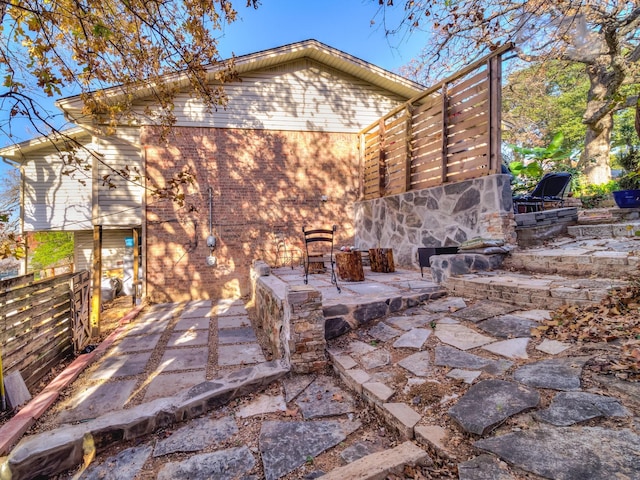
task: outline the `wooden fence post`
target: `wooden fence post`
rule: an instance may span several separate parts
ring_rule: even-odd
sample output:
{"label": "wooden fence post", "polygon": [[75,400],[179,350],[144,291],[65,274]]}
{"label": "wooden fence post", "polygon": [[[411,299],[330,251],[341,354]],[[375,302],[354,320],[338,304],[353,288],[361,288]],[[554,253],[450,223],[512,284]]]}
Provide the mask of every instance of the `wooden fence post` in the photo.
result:
{"label": "wooden fence post", "polygon": [[441,183],[445,183],[447,180],[447,167],[448,163],[447,159],[448,151],[448,105],[449,107],[447,84],[443,83],[441,92],[442,98],[442,140],[441,153],[442,157],[441,174]]}
{"label": "wooden fence post", "polygon": [[137,303],[138,288],[139,276],[139,265],[140,261],[139,256],[139,245],[140,241],[139,237],[138,230],[134,228],[133,231],[133,276],[132,280],[133,284],[132,295],[132,303],[135,307]]}
{"label": "wooden fence post", "polygon": [[92,291],[91,314],[91,334],[92,338],[97,338],[100,334],[100,321],[101,297],[102,263],[102,258],[101,254],[102,250],[102,225],[95,225],[93,229],[93,253],[92,276]]}
{"label": "wooden fence post", "polygon": [[359,165],[359,179],[360,183],[359,190],[360,192],[359,199],[362,200],[365,198],[365,180],[366,158],[365,154],[366,152],[366,143],[365,139],[366,137],[364,133],[360,133],[359,138],[359,156],[360,160]]}
{"label": "wooden fence post", "polygon": [[386,175],[385,134],[385,120],[384,118],[379,121],[379,156],[378,160],[379,174],[379,197],[383,197],[385,195],[386,187]]}
{"label": "wooden fence post", "polygon": [[405,110],[406,119],[405,136],[405,180],[404,191],[407,192],[411,189],[411,177],[412,157],[413,159],[411,144],[412,139],[413,113],[413,108],[412,104],[408,103]]}
{"label": "wooden fence post", "polygon": [[490,58],[487,65],[489,80],[489,174],[501,173],[502,158],[501,153],[501,126],[502,86],[502,74],[501,70],[502,62],[502,55],[497,55]]}

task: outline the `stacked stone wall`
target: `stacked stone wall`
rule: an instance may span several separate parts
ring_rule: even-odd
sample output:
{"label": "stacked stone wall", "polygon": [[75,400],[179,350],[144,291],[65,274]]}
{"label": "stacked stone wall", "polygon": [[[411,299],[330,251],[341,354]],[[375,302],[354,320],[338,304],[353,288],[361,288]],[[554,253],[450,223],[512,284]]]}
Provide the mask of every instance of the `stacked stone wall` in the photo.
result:
{"label": "stacked stone wall", "polygon": [[504,240],[507,244],[514,244],[516,240],[510,181],[509,175],[490,175],[484,177],[381,198],[357,202],[355,208],[356,246],[361,249],[376,248],[393,248],[395,262],[401,266],[418,267],[417,251],[418,247],[436,247],[457,246],[472,238],[479,237]]}
{"label": "stacked stone wall", "polygon": [[322,306],[322,294],[316,289],[307,285],[289,286],[270,274],[268,266],[262,262],[255,262],[251,275],[254,304],[259,328],[262,328],[268,337],[274,358],[285,360],[294,373],[310,373],[322,371],[327,366],[325,331],[325,319]]}

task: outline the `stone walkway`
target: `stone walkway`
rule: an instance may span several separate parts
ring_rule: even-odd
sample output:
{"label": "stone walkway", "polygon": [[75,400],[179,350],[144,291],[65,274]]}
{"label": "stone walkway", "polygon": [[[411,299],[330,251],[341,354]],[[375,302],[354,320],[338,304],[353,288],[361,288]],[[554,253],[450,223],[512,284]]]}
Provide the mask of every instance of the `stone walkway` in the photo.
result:
{"label": "stone walkway", "polygon": [[[405,465],[420,465],[427,470],[436,460],[450,464],[461,480],[569,479],[640,479],[640,384],[627,382],[584,368],[606,352],[607,345],[590,345],[589,349],[531,337],[531,329],[551,314],[545,309],[523,309],[507,303],[447,296],[387,316],[329,342],[328,352],[338,378],[326,375],[290,376],[286,364],[265,359],[243,305],[238,302],[195,302],[185,305],[158,305],[136,320],[104,356],[83,374],[84,391],[58,404],[50,414],[60,428],[26,438],[13,450],[0,471],[10,468],[14,479],[49,477],[70,468],[61,478],[71,478],[84,459],[116,442],[123,445],[110,456],[92,462],[80,478],[193,478],[247,479],[310,478],[384,478],[388,472],[401,474]],[[357,414],[374,410],[400,438],[398,445],[390,444],[391,436],[371,435]],[[391,281],[387,288],[432,289],[434,284],[416,272],[379,277]],[[344,296],[326,293],[348,303],[375,301],[375,291],[386,287],[381,286],[343,285]],[[329,450],[344,467],[323,471],[321,459]],[[243,438],[240,432],[249,429],[251,435]]]}
{"label": "stone walkway", "polygon": [[[471,443],[477,452],[492,453],[458,463],[459,479],[478,480],[487,478],[516,479],[528,472],[544,478],[581,479],[640,478],[640,445],[637,388],[621,395],[629,383],[592,374],[586,382],[583,370],[585,364],[596,356],[597,352],[588,354],[556,341],[531,339],[530,330],[550,313],[542,310],[521,311],[512,305],[483,301],[467,306],[463,298],[450,297],[429,303],[424,307],[386,320],[372,327],[358,339],[330,349],[332,360],[344,382],[363,394],[391,422],[399,423],[407,436],[435,449],[443,456],[459,461],[460,429],[471,436]],[[436,406],[422,404],[418,394],[402,406],[404,413],[397,416],[397,400],[408,387],[430,382],[448,383],[463,382],[468,385],[459,396],[437,399]],[[398,382],[398,374],[403,378],[398,390],[389,385]],[[434,415],[430,410],[442,408],[444,415]],[[618,388],[607,388],[610,382],[616,383]],[[508,469],[499,459],[512,466]]]}

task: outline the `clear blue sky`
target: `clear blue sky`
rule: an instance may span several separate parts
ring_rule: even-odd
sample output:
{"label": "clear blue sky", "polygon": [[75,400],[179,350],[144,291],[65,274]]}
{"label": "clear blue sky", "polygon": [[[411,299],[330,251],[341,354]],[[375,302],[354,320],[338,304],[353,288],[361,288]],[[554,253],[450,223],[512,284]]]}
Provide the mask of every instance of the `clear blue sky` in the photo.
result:
{"label": "clear blue sky", "polygon": [[[238,19],[220,32],[219,47],[222,57],[247,54],[303,40],[314,39],[386,69],[396,71],[417,55],[426,41],[425,34],[420,32],[407,36],[385,37],[381,14],[376,16],[379,8],[377,0],[263,0],[258,9],[246,8],[244,0],[235,0],[234,4],[239,14]],[[0,132],[0,147],[38,136],[31,126],[15,122],[13,126],[14,139],[9,139]],[[54,116],[59,111],[52,105],[57,98],[50,99],[40,98]],[[396,9],[395,19],[389,19],[389,25],[394,25],[402,11],[401,7]],[[58,128],[64,125],[61,114],[55,117]],[[0,176],[6,166],[0,161]],[[6,119],[7,111],[1,111],[2,120]],[[63,96],[69,95],[73,92],[65,92]]]}
{"label": "clear blue sky", "polygon": [[[314,39],[386,69],[394,71],[408,62],[418,54],[425,43],[425,34],[420,32],[405,37],[397,36],[386,38],[382,26],[382,16],[376,16],[378,9],[378,0],[324,0],[320,1],[302,0],[264,0],[257,10],[240,6],[241,0],[236,0],[241,18],[226,28],[220,40],[220,51],[223,56],[246,54],[307,39]],[[394,7],[392,18],[387,22],[393,27],[402,12],[402,8]]]}

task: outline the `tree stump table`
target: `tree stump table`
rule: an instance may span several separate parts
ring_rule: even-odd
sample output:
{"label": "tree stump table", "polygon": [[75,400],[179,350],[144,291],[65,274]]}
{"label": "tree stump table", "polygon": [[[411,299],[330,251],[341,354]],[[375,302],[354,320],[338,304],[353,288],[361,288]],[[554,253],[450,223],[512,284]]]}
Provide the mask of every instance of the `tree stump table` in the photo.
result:
{"label": "tree stump table", "polygon": [[392,249],[388,248],[375,248],[373,249],[369,249],[369,258],[371,271],[373,272],[390,273],[395,271]]}
{"label": "tree stump table", "polygon": [[364,281],[364,273],[362,263],[361,255],[359,251],[355,251],[353,252],[337,252],[335,255],[336,264],[338,276],[342,281]]}

